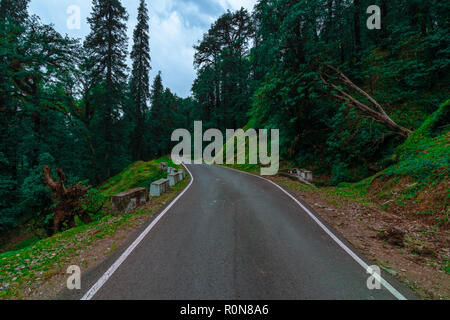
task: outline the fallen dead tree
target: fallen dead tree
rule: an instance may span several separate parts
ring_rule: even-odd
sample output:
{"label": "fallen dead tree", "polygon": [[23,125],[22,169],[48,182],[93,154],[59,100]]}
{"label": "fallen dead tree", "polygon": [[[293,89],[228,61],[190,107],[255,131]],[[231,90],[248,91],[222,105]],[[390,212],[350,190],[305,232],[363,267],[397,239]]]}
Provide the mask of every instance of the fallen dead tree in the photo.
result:
{"label": "fallen dead tree", "polygon": [[[333,95],[337,98],[346,102],[351,106],[362,112],[364,116],[370,118],[379,123],[383,124],[394,132],[404,137],[407,137],[411,134],[410,130],[399,125],[391,119],[379,103],[366,92],[356,85],[344,74],[338,69],[332,66],[328,66],[329,69],[333,71],[338,75],[337,79],[333,79],[340,84],[336,84],[332,82],[333,77],[329,74],[325,72],[319,76],[323,83],[329,86],[336,91]],[[363,96],[375,107],[370,107],[343,89],[343,88],[351,89]]]}
{"label": "fallen dead tree", "polygon": [[58,176],[58,181],[54,180],[51,175],[51,170],[48,166],[44,166],[43,170],[44,172],[44,179],[46,186],[53,191],[52,198],[55,205],[54,209],[53,228],[54,233],[61,231],[62,227],[71,228],[75,226],[75,217],[77,216],[85,223],[91,222],[90,217],[85,210],[82,209],[82,200],[89,191],[89,187],[78,184],[69,187],[65,187],[66,176],[63,170],[59,168],[55,170]]}

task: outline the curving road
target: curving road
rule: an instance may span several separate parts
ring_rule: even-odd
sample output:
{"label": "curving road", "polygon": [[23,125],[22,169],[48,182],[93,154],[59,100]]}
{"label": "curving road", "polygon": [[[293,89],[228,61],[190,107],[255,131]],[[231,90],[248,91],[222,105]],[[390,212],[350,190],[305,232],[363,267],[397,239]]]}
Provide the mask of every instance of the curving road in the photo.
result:
{"label": "curving road", "polygon": [[[369,276],[357,260],[361,259],[363,263],[371,264],[346,242],[339,237],[332,238],[336,232],[315,220],[285,192],[275,185],[258,177],[217,166],[199,165],[189,165],[188,168],[195,180],[180,198],[154,222],[152,227],[131,250],[128,246],[83,276],[83,291],[78,293],[64,292],[60,297],[103,299],[269,299],[381,299],[415,298],[409,291],[388,275],[382,274],[392,289],[368,290],[366,283]],[[324,228],[328,228],[333,234],[327,233]]]}

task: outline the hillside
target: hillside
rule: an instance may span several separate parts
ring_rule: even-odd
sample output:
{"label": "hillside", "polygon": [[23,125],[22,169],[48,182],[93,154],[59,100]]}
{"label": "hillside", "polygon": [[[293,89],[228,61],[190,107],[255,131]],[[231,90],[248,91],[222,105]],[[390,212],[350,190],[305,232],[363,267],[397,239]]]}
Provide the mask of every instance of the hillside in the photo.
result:
{"label": "hillside", "polygon": [[116,194],[127,190],[139,187],[149,188],[150,182],[166,177],[166,173],[160,170],[159,164],[162,162],[166,162],[170,167],[179,168],[179,166],[173,163],[170,157],[163,157],[156,160],[146,162],[142,161],[135,162],[126,168],[121,172],[108,180],[98,188],[100,192],[106,195]]}
{"label": "hillside", "polygon": [[450,101],[447,101],[434,113],[402,144],[398,147],[393,157],[396,163],[375,175],[357,183],[345,183],[339,184],[336,190],[343,193],[347,192],[368,198],[385,210],[392,212],[406,212],[424,219],[433,224],[444,226],[448,228],[450,215],[450,187],[449,183],[450,169],[450,129],[448,121],[450,117]]}

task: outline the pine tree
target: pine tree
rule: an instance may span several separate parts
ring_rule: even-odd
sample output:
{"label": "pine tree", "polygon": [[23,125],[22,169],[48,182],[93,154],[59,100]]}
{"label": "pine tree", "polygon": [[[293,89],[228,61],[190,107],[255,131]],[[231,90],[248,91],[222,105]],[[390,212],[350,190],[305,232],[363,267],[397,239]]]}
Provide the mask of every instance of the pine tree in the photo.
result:
{"label": "pine tree", "polygon": [[150,59],[148,11],[145,0],[141,0],[138,12],[138,22],[133,35],[134,45],[131,53],[131,57],[133,64],[130,83],[131,107],[131,117],[134,122],[134,130],[131,137],[131,143],[132,155],[134,160],[142,160],[144,155],[144,143],[143,139],[145,128],[145,118],[148,108],[147,102],[150,97],[149,83]]}
{"label": "pine tree", "polygon": [[85,46],[88,50],[92,61],[92,77],[97,81],[96,91],[98,93],[95,100],[98,110],[96,114],[97,120],[94,130],[96,130],[97,146],[101,155],[100,164],[103,169],[103,177],[109,177],[115,165],[114,161],[120,161],[116,158],[113,159],[113,154],[120,154],[118,148],[122,148],[120,132],[112,127],[117,124],[123,100],[126,80],[127,34],[126,36],[128,15],[125,9],[119,0],[93,0],[93,7],[91,16],[88,20],[91,28],[91,32],[87,37],[85,41]]}
{"label": "pine tree", "polygon": [[68,148],[71,154],[67,154],[64,147],[75,137],[67,132],[66,122],[61,113],[67,114],[66,102],[71,98],[71,90],[74,86],[70,80],[77,55],[78,42],[63,36],[56,32],[51,25],[44,25],[34,16],[28,18],[27,9],[28,0],[1,0],[0,8],[0,134],[3,138],[0,143],[0,198],[0,230],[5,226],[10,226],[17,222],[21,212],[43,212],[44,197],[40,197],[41,193],[35,192],[42,186],[41,171],[43,162],[52,157],[42,157],[46,154],[58,155],[60,161],[65,155],[69,159],[73,159],[74,148]]}
{"label": "pine tree", "polygon": [[0,0],[0,20],[3,21],[6,19],[10,20],[13,24],[21,24],[28,15],[27,10],[28,4],[30,0]]}
{"label": "pine tree", "polygon": [[161,70],[155,77],[152,85],[150,98],[151,106],[150,114],[149,119],[149,132],[151,135],[152,144],[151,150],[152,156],[158,156],[162,155],[162,151],[160,146],[162,142],[164,128],[163,123],[163,111],[164,113],[163,98],[164,88],[162,83]]}
{"label": "pine tree", "polygon": [[[214,23],[195,48],[194,64],[198,71],[198,78],[193,85],[193,92],[198,101],[203,114],[213,116],[210,123],[213,127],[226,128],[237,128],[245,125],[248,119],[246,113],[249,104],[250,90],[250,84],[249,65],[247,57],[253,31],[249,14],[244,8],[235,12],[228,12],[224,14]],[[204,97],[209,101],[199,101]]]}

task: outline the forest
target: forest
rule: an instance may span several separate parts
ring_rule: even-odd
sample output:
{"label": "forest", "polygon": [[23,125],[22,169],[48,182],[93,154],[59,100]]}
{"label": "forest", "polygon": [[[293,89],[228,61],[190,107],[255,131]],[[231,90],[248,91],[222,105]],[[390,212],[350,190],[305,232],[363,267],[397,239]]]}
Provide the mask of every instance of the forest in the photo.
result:
{"label": "forest", "polygon": [[[192,104],[192,99],[181,99],[164,87],[161,72],[157,75],[151,84],[149,79],[150,61],[148,10],[144,0],[140,2],[138,22],[133,34],[134,43],[131,52],[127,51],[128,42],[126,31],[127,12],[118,0],[94,0],[89,21],[91,32],[82,42],[63,36],[54,30],[53,26],[41,23],[38,17],[27,15],[28,0],[2,0],[0,10],[1,55],[0,126],[2,140],[0,146],[0,232],[22,223],[34,221],[37,227],[45,227],[51,232],[53,209],[51,191],[44,182],[44,165],[53,170],[61,168],[67,184],[97,186],[136,160],[155,158],[170,152],[170,134],[173,129],[186,126],[187,116]],[[126,62],[128,53],[132,61],[131,71]]]}
{"label": "forest", "polygon": [[[243,9],[221,15],[195,46],[194,66],[197,74],[190,98],[181,98],[163,85],[163,73],[150,80],[151,60],[149,10],[144,0],[140,1],[138,21],[133,33],[133,47],[128,51],[127,26],[128,14],[120,0],[93,0],[89,18],[90,34],[81,41],[59,34],[52,25],[46,25],[36,16],[27,14],[28,0],[0,0],[0,127],[2,139],[0,145],[0,233],[27,222],[53,233],[52,223],[56,202],[49,187],[50,177],[58,175],[67,185],[78,186],[83,190],[91,186],[95,197],[95,188],[137,160],[147,161],[169,154],[173,144],[169,138],[176,127],[192,129],[194,120],[202,120],[205,128],[280,128],[280,149],[282,158],[326,178],[324,184],[335,185],[344,182],[357,182],[387,168],[399,160],[399,149],[430,117],[434,116],[431,136],[442,136],[444,141],[439,150],[440,162],[414,158],[406,169],[420,179],[448,178],[448,152],[450,61],[450,2],[434,0],[292,0],[259,0],[252,12]],[[368,7],[374,3],[381,7],[381,28],[370,30],[366,25]],[[128,55],[133,63],[129,68],[126,63]]]}
{"label": "forest", "polygon": [[[201,119],[212,127],[225,128],[229,127],[280,128],[282,154],[285,159],[330,175],[332,184],[347,181],[358,181],[383,169],[393,161],[392,156],[399,145],[448,99],[449,87],[449,5],[439,1],[381,1],[382,25],[381,30],[370,30],[365,26],[369,15],[365,13],[371,1],[294,1],[281,0],[277,1],[259,1],[251,14],[244,10],[233,13],[229,12],[218,19],[196,47],[195,64],[199,74],[193,85],[194,118]],[[448,130],[448,110],[441,120]]]}

